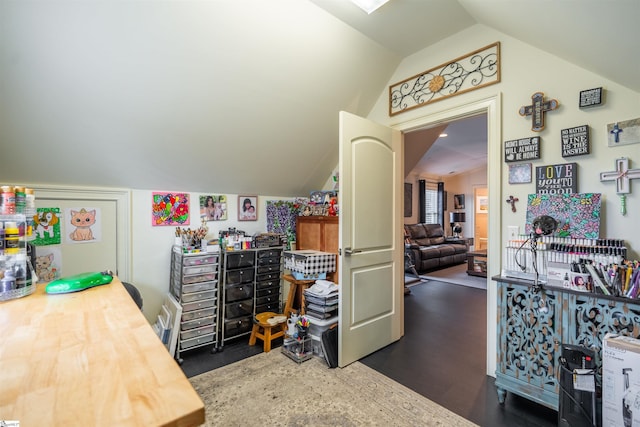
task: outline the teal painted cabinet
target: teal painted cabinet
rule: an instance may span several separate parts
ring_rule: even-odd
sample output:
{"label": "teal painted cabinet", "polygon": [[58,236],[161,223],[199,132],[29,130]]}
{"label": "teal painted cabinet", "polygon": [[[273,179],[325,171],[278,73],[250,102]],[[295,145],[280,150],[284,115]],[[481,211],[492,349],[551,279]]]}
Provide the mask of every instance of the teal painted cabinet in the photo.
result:
{"label": "teal painted cabinet", "polygon": [[551,408],[558,410],[558,362],[562,344],[582,345],[595,351],[599,377],[601,369],[600,353],[605,334],[616,333],[636,337],[640,337],[640,301],[572,291],[548,287],[534,293],[529,281],[496,276],[498,305],[496,386],[500,403],[504,403],[507,392],[512,392]]}

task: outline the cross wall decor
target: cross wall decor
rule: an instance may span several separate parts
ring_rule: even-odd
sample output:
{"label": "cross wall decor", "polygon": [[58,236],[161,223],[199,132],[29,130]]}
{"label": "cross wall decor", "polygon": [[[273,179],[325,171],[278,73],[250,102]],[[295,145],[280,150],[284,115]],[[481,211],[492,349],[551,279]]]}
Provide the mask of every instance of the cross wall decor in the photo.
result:
{"label": "cross wall decor", "polygon": [[616,193],[620,196],[621,202],[621,214],[626,215],[626,194],[630,194],[630,180],[633,179],[640,178],[640,169],[629,169],[629,158],[624,157],[616,159],[616,170],[609,172],[600,172],[600,182],[612,181],[616,181]]}
{"label": "cross wall decor", "polygon": [[531,130],[535,132],[539,132],[543,130],[545,126],[544,123],[544,113],[558,108],[559,103],[556,99],[552,99],[545,102],[544,99],[544,93],[540,92],[537,92],[532,95],[532,104],[527,106],[522,106],[519,111],[519,113],[522,117],[532,115],[532,126]]}

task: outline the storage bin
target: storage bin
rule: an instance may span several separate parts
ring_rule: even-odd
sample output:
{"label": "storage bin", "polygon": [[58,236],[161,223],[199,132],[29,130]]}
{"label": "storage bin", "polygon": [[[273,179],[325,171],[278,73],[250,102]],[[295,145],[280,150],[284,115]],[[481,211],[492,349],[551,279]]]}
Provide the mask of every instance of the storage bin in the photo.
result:
{"label": "storage bin", "polygon": [[309,320],[310,323],[308,331],[309,334],[321,337],[323,332],[329,329],[333,325],[338,323],[338,315],[327,319],[321,319],[308,315],[304,316]]}
{"label": "storage bin", "polygon": [[270,250],[266,250],[258,251],[257,253],[257,257],[259,260],[265,258],[275,258],[277,259],[279,264],[279,260],[281,253],[282,249],[272,249]]}
{"label": "storage bin", "polygon": [[225,320],[224,324],[224,328],[225,336],[230,336],[228,337],[239,335],[243,333],[246,333],[251,331],[253,324],[251,315],[246,317]]}
{"label": "storage bin", "polygon": [[199,318],[184,322],[181,323],[181,330],[185,331],[186,330],[202,327],[207,325],[211,325],[215,322],[215,318],[213,317],[205,317],[203,318]]}
{"label": "storage bin", "polygon": [[256,289],[261,289],[275,287],[280,287],[280,282],[279,280],[269,279],[265,279],[267,280],[263,280],[256,282]]}
{"label": "storage bin", "polygon": [[184,293],[189,293],[205,291],[210,290],[217,290],[217,280],[213,280],[215,281],[202,282],[194,284],[186,285],[182,287]]}
{"label": "storage bin", "polygon": [[197,256],[191,257],[187,256],[184,260],[184,266],[192,266],[204,264],[218,264],[218,254],[211,254],[209,255]]}
{"label": "storage bin", "polygon": [[187,303],[192,302],[197,300],[212,299],[216,297],[216,290],[211,290],[209,291],[198,292],[192,293],[182,293],[182,302]]}
{"label": "storage bin", "polygon": [[250,283],[246,284],[234,285],[226,286],[225,293],[225,302],[229,302],[241,300],[253,297],[253,285]]}
{"label": "storage bin", "polygon": [[256,280],[259,281],[273,281],[277,280],[279,285],[280,275],[280,271],[278,270],[279,271],[262,274],[257,275]]}
{"label": "storage bin", "polygon": [[227,253],[225,269],[230,269],[248,267],[252,267],[254,264],[254,252],[239,252],[237,253]]}
{"label": "storage bin", "polygon": [[180,342],[180,349],[183,350],[200,345],[214,342],[214,333],[202,336],[201,336],[186,340]]}
{"label": "storage bin", "polygon": [[183,303],[183,312],[187,312],[200,309],[211,307],[215,306],[216,303],[216,299],[208,299],[208,300],[189,302],[191,303]]}
{"label": "storage bin", "polygon": [[210,308],[206,308],[201,310],[197,310],[188,312],[183,312],[181,319],[183,321],[187,321],[202,317],[206,317],[215,316],[216,310],[215,306]]}
{"label": "storage bin", "polygon": [[213,334],[215,325],[212,323],[199,328],[195,328],[181,333],[181,339],[184,340],[191,339],[197,337],[204,336],[209,334]]}
{"label": "storage bin", "polygon": [[336,254],[312,250],[301,250],[297,251],[284,251],[284,266],[294,272],[300,272],[308,275],[312,275],[336,271]]}
{"label": "storage bin", "polygon": [[267,312],[271,312],[280,313],[281,311],[279,301],[275,302],[260,305],[256,305],[256,314],[258,313]]}
{"label": "storage bin", "polygon": [[183,273],[186,275],[209,273],[217,271],[217,265],[206,264],[204,265],[199,265],[187,267],[183,267]]}
{"label": "storage bin", "polygon": [[233,270],[225,272],[226,276],[225,285],[232,285],[246,283],[251,283],[254,278],[254,268],[245,268],[243,269]]}
{"label": "storage bin", "polygon": [[184,284],[189,284],[206,281],[212,281],[217,279],[217,271],[212,273],[201,274],[190,276],[184,276],[182,282]]}
{"label": "storage bin", "polygon": [[280,271],[280,264],[272,264],[268,265],[260,266],[257,269],[257,274],[262,275],[260,274],[271,273],[279,273]]}
{"label": "storage bin", "polygon": [[280,288],[276,286],[275,287],[258,289],[256,291],[256,297],[258,298],[266,296],[272,296],[279,297],[280,293]]}
{"label": "storage bin", "polygon": [[226,318],[233,318],[250,315],[252,314],[253,302],[250,298],[246,300],[238,301],[226,304],[225,308]]}

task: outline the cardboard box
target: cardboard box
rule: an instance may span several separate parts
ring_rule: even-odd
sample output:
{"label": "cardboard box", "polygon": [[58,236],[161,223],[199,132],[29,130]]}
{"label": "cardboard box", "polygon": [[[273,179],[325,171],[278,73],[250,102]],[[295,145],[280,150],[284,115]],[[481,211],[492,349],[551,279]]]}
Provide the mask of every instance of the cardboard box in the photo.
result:
{"label": "cardboard box", "polygon": [[315,275],[323,273],[332,272],[336,271],[336,254],[312,250],[298,250],[294,251],[284,251],[284,267],[294,272],[298,272],[307,275]]}
{"label": "cardboard box", "polygon": [[612,334],[607,334],[603,342],[602,359],[602,427],[640,427],[640,339]]}

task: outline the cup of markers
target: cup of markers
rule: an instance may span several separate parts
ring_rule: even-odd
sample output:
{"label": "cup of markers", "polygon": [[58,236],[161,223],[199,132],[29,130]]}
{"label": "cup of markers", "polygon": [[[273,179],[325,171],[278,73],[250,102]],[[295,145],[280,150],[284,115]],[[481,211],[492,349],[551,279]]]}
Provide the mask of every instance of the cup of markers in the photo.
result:
{"label": "cup of markers", "polygon": [[308,319],[304,316],[301,316],[297,322],[296,324],[297,334],[297,338],[299,339],[303,339],[306,337],[310,323]]}

